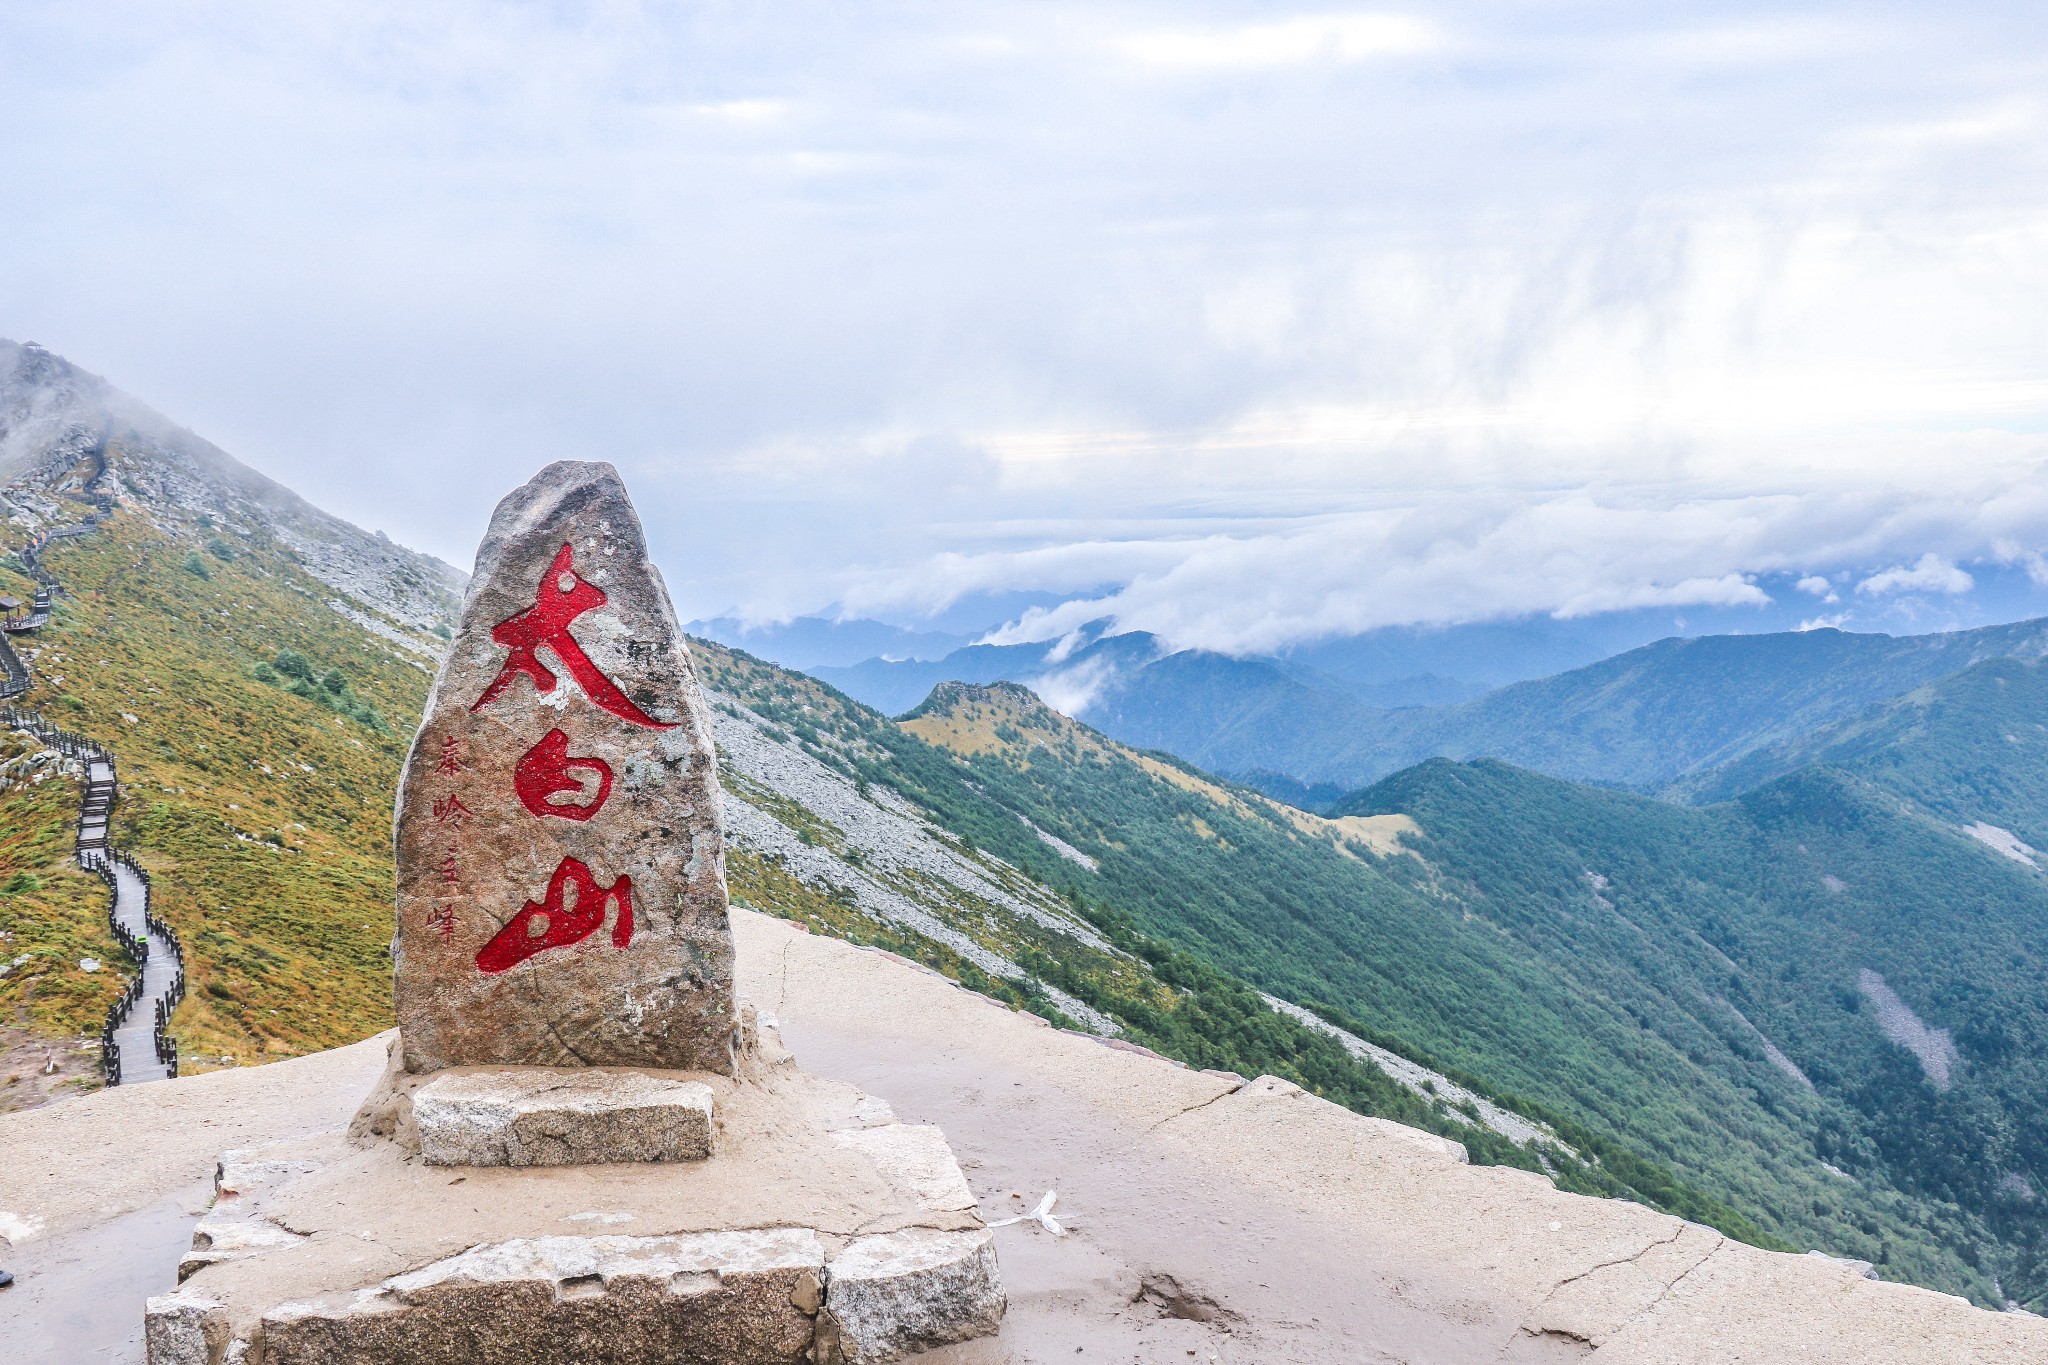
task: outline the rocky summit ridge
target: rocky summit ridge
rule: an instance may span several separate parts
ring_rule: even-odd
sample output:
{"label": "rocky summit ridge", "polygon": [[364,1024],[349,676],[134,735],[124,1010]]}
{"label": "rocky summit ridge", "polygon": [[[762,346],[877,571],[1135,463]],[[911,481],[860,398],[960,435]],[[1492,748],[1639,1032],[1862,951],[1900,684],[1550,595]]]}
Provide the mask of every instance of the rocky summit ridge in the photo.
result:
{"label": "rocky summit ridge", "polygon": [[367,630],[410,644],[405,631],[428,632],[451,625],[467,575],[432,556],[413,551],[333,516],[94,375],[39,346],[0,339],[0,518],[27,532],[74,519],[66,496],[86,494],[89,486],[125,491],[141,508],[210,519],[228,533],[243,535],[259,530],[275,537],[316,578],[335,591],[330,606]]}

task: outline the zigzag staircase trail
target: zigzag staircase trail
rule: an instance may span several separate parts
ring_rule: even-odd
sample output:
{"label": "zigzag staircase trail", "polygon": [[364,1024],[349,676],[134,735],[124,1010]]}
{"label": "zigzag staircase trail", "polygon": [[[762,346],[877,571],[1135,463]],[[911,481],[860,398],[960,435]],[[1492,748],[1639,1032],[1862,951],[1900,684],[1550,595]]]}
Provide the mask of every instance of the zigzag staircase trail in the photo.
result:
{"label": "zigzag staircase trail", "polygon": [[[99,742],[57,727],[36,713],[9,706],[0,709],[0,727],[27,732],[63,756],[82,763],[85,783],[76,832],[76,855],[80,866],[100,877],[110,890],[109,924],[137,972],[108,1014],[101,1033],[101,1075],[106,1086],[174,1078],[178,1070],[176,1042],[169,1034],[170,1017],[186,990],[185,953],[174,932],[151,912],[149,877],[133,858],[109,843],[118,786],[114,755]],[[47,624],[63,585],[41,560],[44,550],[55,541],[91,534],[113,515],[114,497],[103,492],[88,500],[96,505],[79,523],[40,533],[18,552],[19,561],[39,586],[29,613],[0,622],[0,701],[18,696],[33,686],[32,672],[8,642],[7,635],[31,632]],[[106,473],[102,457],[88,489]]]}

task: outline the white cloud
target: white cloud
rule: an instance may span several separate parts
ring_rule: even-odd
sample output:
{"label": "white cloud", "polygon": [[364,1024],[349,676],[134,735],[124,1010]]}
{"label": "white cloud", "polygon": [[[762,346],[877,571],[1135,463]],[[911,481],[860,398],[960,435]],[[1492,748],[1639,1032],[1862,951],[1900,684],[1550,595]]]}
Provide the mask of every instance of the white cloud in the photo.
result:
{"label": "white cloud", "polygon": [[1256,70],[1297,66],[1319,61],[1345,63],[1434,51],[1445,44],[1437,25],[1414,15],[1368,13],[1364,14],[1310,16],[1238,27],[1161,29],[1130,34],[1119,45],[1126,54],[1143,64],[1169,68],[1212,70]]}
{"label": "white cloud", "polygon": [[1859,582],[1856,590],[1861,593],[1878,594],[1906,592],[1956,594],[1968,592],[1976,584],[1973,576],[1937,554],[1929,551],[1911,566],[1894,567],[1871,575]]}
{"label": "white cloud", "polygon": [[1683,7],[1451,6],[1312,15],[1245,2],[750,7],[216,0],[196,10],[125,0],[89,7],[30,0],[1,8],[0,334],[49,343],[336,511],[465,562],[496,496],[550,458],[612,458],[625,470],[684,612],[773,618],[829,606],[914,616],[976,594],[1031,590],[1085,599],[1019,628],[1056,635],[1095,612],[1211,648],[1248,648],[1377,624],[1692,605],[1743,611],[1793,576],[1828,577],[1866,612],[1922,596],[1990,561],[2048,575],[2048,348],[2048,41],[2022,12],[1924,6],[1913,15],[1823,0],[1782,21],[1719,0]]}
{"label": "white cloud", "polygon": [[1081,717],[1105,688],[1115,680],[1118,671],[1108,657],[1098,656],[1063,669],[1056,669],[1038,677],[1027,680],[1026,684],[1051,708],[1071,717]]}
{"label": "white cloud", "polygon": [[1797,590],[1816,597],[1825,597],[1832,591],[1828,578],[1817,575],[1809,575],[1799,579],[1794,585]]}

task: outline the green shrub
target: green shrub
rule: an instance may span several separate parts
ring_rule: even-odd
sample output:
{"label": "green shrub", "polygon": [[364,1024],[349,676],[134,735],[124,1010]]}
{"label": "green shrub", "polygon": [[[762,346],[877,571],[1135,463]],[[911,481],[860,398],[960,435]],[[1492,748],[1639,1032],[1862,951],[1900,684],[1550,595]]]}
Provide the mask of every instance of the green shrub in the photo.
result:
{"label": "green shrub", "polygon": [[381,734],[388,733],[384,719],[376,707],[355,694],[344,670],[336,665],[323,672],[304,654],[288,647],[277,650],[273,663],[255,665],[254,675],[261,681],[285,686],[294,696],[318,703]]}
{"label": "green shrub", "polygon": [[190,551],[183,562],[182,567],[185,571],[199,578],[210,580],[212,574],[200,557],[197,551]]}
{"label": "green shrub", "polygon": [[19,870],[9,878],[2,889],[7,894],[33,893],[42,890],[44,886],[44,879],[38,874]]}
{"label": "green shrub", "polygon": [[222,538],[216,536],[209,539],[206,545],[208,552],[218,559],[224,562],[232,561],[236,556],[232,547]]}

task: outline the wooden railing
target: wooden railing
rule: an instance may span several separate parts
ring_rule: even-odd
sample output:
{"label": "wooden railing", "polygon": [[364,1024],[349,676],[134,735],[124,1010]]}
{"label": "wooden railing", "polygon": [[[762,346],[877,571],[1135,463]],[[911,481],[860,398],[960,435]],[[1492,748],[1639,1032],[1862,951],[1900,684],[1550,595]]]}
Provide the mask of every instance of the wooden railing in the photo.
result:
{"label": "wooden railing", "polygon": [[0,635],[0,700],[8,699],[26,692],[32,684],[32,676],[26,665],[15,652],[4,635]]}

